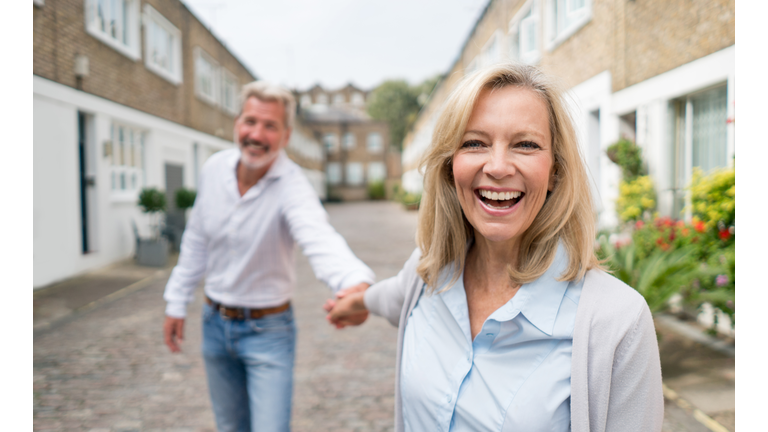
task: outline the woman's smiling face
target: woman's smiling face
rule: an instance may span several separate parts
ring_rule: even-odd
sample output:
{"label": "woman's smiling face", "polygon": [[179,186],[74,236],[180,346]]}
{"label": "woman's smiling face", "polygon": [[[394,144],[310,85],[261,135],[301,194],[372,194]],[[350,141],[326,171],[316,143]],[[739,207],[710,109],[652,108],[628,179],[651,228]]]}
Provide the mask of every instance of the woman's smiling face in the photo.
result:
{"label": "woman's smiling face", "polygon": [[513,86],[507,86],[496,90],[484,89],[481,93],[469,120],[459,148],[453,156],[453,175],[459,201],[466,217],[475,230],[475,236],[480,235],[492,242],[509,242],[511,246],[516,246],[522,234],[528,229],[543,206],[547,193],[553,186],[553,166],[552,139],[549,127],[549,113],[545,102],[532,90]]}

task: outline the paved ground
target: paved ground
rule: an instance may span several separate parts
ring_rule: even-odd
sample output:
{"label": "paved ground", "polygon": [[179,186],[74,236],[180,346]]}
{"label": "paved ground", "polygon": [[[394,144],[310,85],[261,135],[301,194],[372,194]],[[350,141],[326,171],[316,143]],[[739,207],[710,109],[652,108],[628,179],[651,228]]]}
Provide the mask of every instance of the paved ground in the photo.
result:
{"label": "paved ground", "polygon": [[[199,349],[201,290],[190,308],[183,353],[172,356],[162,343],[161,327],[164,305],[161,297],[168,272],[123,264],[60,284],[35,294],[34,385],[34,431],[88,431],[92,432],[143,431],[187,432],[215,431]],[[337,331],[325,323],[321,305],[331,292],[315,279],[304,257],[298,259],[298,285],[294,303],[299,329],[293,419],[293,431],[392,431],[396,330],[382,319],[373,317],[362,327]],[[714,398],[733,377],[732,357],[723,356],[660,328],[665,379],[679,397],[668,401],[664,432],[705,432],[710,430],[694,419],[695,402],[706,405],[702,410],[725,425],[733,412],[728,400]],[[344,235],[357,255],[372,267],[380,279],[396,274],[413,249],[416,212],[406,212],[393,203],[327,205],[332,224]]]}

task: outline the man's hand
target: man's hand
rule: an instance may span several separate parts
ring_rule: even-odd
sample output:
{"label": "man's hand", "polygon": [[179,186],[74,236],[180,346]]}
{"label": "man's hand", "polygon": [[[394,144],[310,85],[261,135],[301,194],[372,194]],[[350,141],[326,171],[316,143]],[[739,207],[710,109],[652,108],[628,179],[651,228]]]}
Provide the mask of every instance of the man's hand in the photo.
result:
{"label": "man's hand", "polygon": [[165,343],[173,353],[182,351],[181,350],[179,343],[183,341],[184,318],[177,318],[166,316],[163,328]]}
{"label": "man's hand", "polygon": [[362,283],[339,291],[336,296],[336,300],[328,299],[323,307],[329,313],[326,319],[338,329],[340,329],[350,325],[355,326],[362,324],[367,318],[369,313],[365,308],[363,300],[363,296],[364,292],[370,285],[366,283]]}

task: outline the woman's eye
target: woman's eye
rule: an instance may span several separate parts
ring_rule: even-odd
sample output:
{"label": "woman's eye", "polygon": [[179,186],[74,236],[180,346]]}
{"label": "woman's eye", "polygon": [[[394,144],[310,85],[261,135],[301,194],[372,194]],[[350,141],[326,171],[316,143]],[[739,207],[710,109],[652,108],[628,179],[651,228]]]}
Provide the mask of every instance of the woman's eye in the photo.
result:
{"label": "woman's eye", "polygon": [[482,143],[478,141],[472,140],[465,142],[462,144],[462,148],[477,148],[483,145],[482,144]]}
{"label": "woman's eye", "polygon": [[537,144],[533,142],[529,141],[524,141],[517,144],[517,147],[520,147],[526,149],[537,149],[541,147]]}

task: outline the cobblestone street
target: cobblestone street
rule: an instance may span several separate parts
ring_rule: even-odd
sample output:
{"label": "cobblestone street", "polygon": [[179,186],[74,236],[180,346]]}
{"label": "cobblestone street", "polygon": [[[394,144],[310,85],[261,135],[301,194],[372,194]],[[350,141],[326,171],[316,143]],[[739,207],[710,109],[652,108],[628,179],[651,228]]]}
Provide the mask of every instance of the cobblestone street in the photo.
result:
{"label": "cobblestone street", "polygon": [[[34,431],[89,431],[93,432],[142,431],[192,432],[215,431],[200,352],[200,309],[202,302],[202,289],[197,290],[196,302],[189,309],[182,354],[172,355],[162,342],[163,291],[167,276],[123,298],[101,306],[34,336]],[[396,330],[381,318],[372,317],[360,328],[337,330],[326,323],[321,306],[331,291],[315,279],[306,259],[302,255],[298,260],[297,290],[294,299],[295,314],[299,330],[295,376],[293,431],[392,431]],[[416,212],[406,212],[392,202],[327,205],[332,224],[347,240],[356,254],[374,270],[379,280],[396,274],[413,249]]]}
{"label": "cobblestone street", "polygon": [[[131,264],[104,269],[78,280],[67,281],[35,297],[37,316],[51,320],[49,324],[35,326],[34,354],[34,431],[141,432],[192,432],[215,431],[200,350],[200,311],[203,297],[201,288],[197,289],[195,302],[189,308],[182,354],[171,354],[163,343],[162,328],[165,304],[162,295],[169,270],[139,270]],[[337,330],[326,323],[321,305],[330,295],[330,290],[316,280],[306,259],[301,254],[297,261],[297,289],[293,301],[298,330],[292,425],[294,432],[323,431],[392,431],[393,427],[396,330],[381,318],[371,317],[362,327]],[[333,225],[347,240],[354,252],[374,270],[379,280],[395,275],[413,250],[417,215],[389,201],[325,205]],[[699,387],[712,387],[713,375],[733,374],[733,358],[716,353],[657,325],[657,331],[662,335],[662,361],[666,383],[733,430],[733,407]],[[726,429],[708,428],[694,418],[694,406],[667,401],[663,432],[703,432]],[[74,302],[78,294],[82,304],[96,296],[95,281],[111,272],[125,284],[146,278],[80,309]],[[71,305],[63,308],[64,288],[72,289]],[[114,292],[104,281],[103,295]],[[52,319],[71,309],[70,315],[58,320]],[[733,396],[714,387],[726,400]],[[75,286],[82,285],[79,295]]]}

